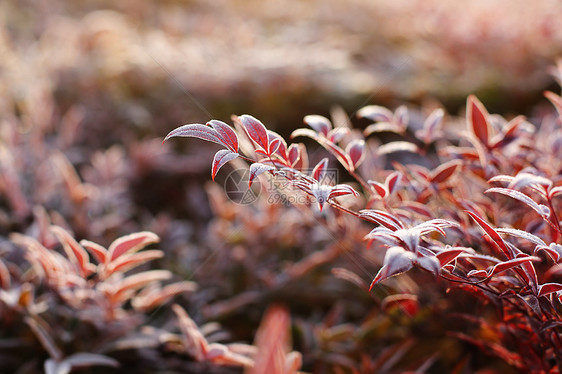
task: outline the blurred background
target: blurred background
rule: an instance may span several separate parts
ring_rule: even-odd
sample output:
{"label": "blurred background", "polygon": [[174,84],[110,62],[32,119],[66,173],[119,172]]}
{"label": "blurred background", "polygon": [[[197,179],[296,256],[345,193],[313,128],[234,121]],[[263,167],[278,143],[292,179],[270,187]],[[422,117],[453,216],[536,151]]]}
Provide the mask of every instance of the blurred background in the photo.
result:
{"label": "blurred background", "polygon": [[[22,259],[5,240],[14,231],[38,236],[47,223],[56,223],[71,230],[77,239],[85,238],[106,246],[119,236],[144,229],[156,232],[167,255],[153,266],[173,270],[180,277],[197,281],[201,291],[182,302],[198,323],[219,320],[235,340],[250,341],[266,305],[273,300],[285,300],[297,315],[295,347],[304,353],[306,371],[335,363],[351,368],[359,362],[366,335],[373,339],[373,350],[404,340],[409,336],[424,336],[435,346],[420,346],[413,357],[428,357],[440,343],[452,351],[441,366],[449,369],[463,350],[442,336],[444,301],[431,306],[434,310],[424,328],[407,318],[393,330],[388,319],[369,319],[368,331],[351,346],[337,341],[338,331],[350,335],[355,328],[327,331],[337,323],[363,323],[374,301],[358,288],[335,279],[329,271],[337,265],[357,271],[366,283],[379,268],[374,255],[365,253],[361,240],[364,230],[350,222],[343,249],[357,254],[340,257],[340,250],[329,247],[335,238],[299,209],[269,206],[264,200],[243,208],[225,200],[221,185],[204,185],[210,178],[209,168],[215,148],[203,142],[190,140],[161,143],[166,133],[183,124],[218,119],[231,123],[230,115],[249,113],[263,121],[267,127],[285,135],[301,126],[304,114],[327,115],[337,105],[355,121],[356,110],[368,104],[430,106],[439,101],[451,115],[461,114],[468,94],[475,93],[492,113],[531,115],[547,103],[541,92],[556,87],[548,71],[562,54],[561,2],[557,0],[477,0],[458,2],[439,0],[295,0],[212,0],[126,0],[120,1],[2,0],[0,7],[0,254],[16,263]],[[317,251],[324,251],[322,263],[287,273],[285,267]],[[422,292],[405,275],[401,282],[413,293]],[[335,346],[311,343],[335,335]],[[452,301],[461,310],[466,307],[461,299]],[[427,288],[424,298],[437,291]]]}

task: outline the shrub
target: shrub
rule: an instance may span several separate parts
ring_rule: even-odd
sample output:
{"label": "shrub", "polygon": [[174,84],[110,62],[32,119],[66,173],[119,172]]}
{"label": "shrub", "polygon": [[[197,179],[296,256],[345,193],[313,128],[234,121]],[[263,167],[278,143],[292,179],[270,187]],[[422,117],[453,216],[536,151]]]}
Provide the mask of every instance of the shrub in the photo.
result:
{"label": "shrub", "polygon": [[[281,186],[285,194],[302,197],[301,202],[310,206],[309,214],[318,222],[338,220],[342,213],[355,218],[370,230],[364,237],[369,248],[376,242],[386,248],[382,265],[367,290],[372,291],[394,276],[418,268],[446,281],[450,292],[462,290],[483,305],[492,304],[497,312],[497,320],[485,315],[457,314],[471,324],[480,324],[481,332],[473,334],[450,330],[451,335],[476,346],[487,354],[495,356],[514,368],[526,372],[554,372],[562,363],[561,317],[562,283],[557,282],[562,256],[559,196],[562,192],[560,155],[562,97],[547,91],[546,95],[559,113],[545,116],[537,127],[520,115],[508,120],[498,115],[491,115],[475,96],[468,96],[464,130],[455,128],[455,120],[445,126],[445,112],[439,108],[432,110],[422,121],[419,113],[402,106],[393,111],[374,105],[359,109],[358,116],[373,121],[363,132],[349,127],[345,120],[334,124],[327,118],[317,115],[306,116],[304,122],[310,127],[294,131],[291,137],[311,138],[328,152],[332,160],[336,160],[350,178],[348,183],[335,183],[326,178],[331,159],[325,157],[309,169],[306,147],[303,143],[288,144],[280,135],[268,129],[257,119],[249,115],[233,116],[234,128],[221,121],[212,120],[205,124],[188,124],[171,131],[165,140],[175,137],[196,137],[225,147],[214,155],[211,170],[212,179],[225,164],[238,158],[249,162],[248,186],[267,176],[269,186]],[[415,295],[399,295],[387,300],[385,307],[398,306],[415,314],[418,305]],[[348,270],[340,269],[333,272],[340,277],[363,286],[361,277]],[[369,136],[383,133],[398,136],[395,140],[378,146]],[[432,364],[428,359],[418,369]],[[329,227],[337,234],[337,223]],[[375,165],[388,165],[387,169]]]}

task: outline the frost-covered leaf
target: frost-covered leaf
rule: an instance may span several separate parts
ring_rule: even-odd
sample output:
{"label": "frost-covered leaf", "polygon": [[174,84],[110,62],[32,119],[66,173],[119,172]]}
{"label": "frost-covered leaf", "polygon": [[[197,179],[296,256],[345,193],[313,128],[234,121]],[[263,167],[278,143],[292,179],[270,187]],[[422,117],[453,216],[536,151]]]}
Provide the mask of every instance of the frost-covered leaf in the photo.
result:
{"label": "frost-covered leaf", "polygon": [[414,253],[407,251],[400,247],[395,246],[388,249],[385,255],[383,266],[379,271],[370,286],[369,291],[373,288],[373,286],[381,281],[409,270],[413,267],[413,263],[416,258]]}
{"label": "frost-covered leaf", "polygon": [[489,115],[484,105],[473,95],[469,95],[467,102],[467,123],[469,131],[484,145],[487,147],[490,130],[490,125],[488,119]]}
{"label": "frost-covered leaf", "polygon": [[250,166],[249,187],[250,187],[257,176],[265,172],[275,170],[274,166],[261,163],[254,163]]}
{"label": "frost-covered leaf", "polygon": [[269,148],[269,139],[267,131],[265,127],[262,122],[250,115],[244,115],[237,117],[242,124],[249,138],[253,140],[258,146],[263,151],[268,152]]}
{"label": "frost-covered leaf", "polygon": [[217,151],[213,159],[211,172],[212,180],[214,180],[218,171],[222,166],[228,162],[237,158],[239,154],[226,149]]}
{"label": "frost-covered leaf", "polygon": [[319,115],[308,115],[304,117],[304,123],[309,126],[317,132],[327,137],[328,136],[328,132],[332,129],[332,125],[329,119],[323,116]]}

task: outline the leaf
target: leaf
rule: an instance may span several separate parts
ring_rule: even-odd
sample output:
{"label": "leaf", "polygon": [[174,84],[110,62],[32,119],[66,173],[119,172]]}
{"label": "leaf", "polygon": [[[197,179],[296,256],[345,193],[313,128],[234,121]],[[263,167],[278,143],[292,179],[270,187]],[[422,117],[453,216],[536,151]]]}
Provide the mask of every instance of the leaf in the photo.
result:
{"label": "leaf", "polygon": [[207,353],[209,344],[195,323],[183,308],[176,304],[173,304],[172,308],[178,318],[179,326],[182,332],[182,339],[185,351],[198,361],[203,361]]}
{"label": "leaf", "polygon": [[506,234],[521,238],[531,242],[539,246],[546,246],[546,244],[541,238],[526,231],[517,229],[507,228],[497,228],[496,230],[497,232]]}
{"label": "leaf", "polygon": [[448,247],[448,248],[436,254],[436,256],[440,263],[441,268],[442,267],[456,259],[459,256],[464,253],[470,252],[470,248],[460,247]]}
{"label": "leaf", "polygon": [[234,130],[224,122],[216,120],[210,120],[207,124],[215,130],[225,146],[233,152],[237,153],[239,145],[238,138]]}
{"label": "leaf", "polygon": [[327,168],[328,162],[328,158],[324,158],[313,168],[312,172],[312,176],[315,180],[320,181],[321,181],[325,174]]}
{"label": "leaf", "polygon": [[388,249],[385,255],[383,266],[379,271],[370,286],[369,291],[371,291],[374,285],[381,281],[393,276],[410,270],[413,266],[413,262],[415,259],[415,255],[411,252],[407,251],[400,247],[395,246]]}
{"label": "leaf", "polygon": [[452,160],[441,165],[431,172],[430,178],[429,182],[438,184],[444,182],[452,176],[458,167],[462,165],[462,162],[459,160]]}
{"label": "leaf", "polygon": [[410,142],[404,141],[393,141],[395,142],[390,142],[379,147],[378,146],[377,153],[379,155],[383,155],[396,152],[410,152],[415,153],[419,151],[418,146]]}
{"label": "leaf", "polygon": [[562,284],[556,283],[546,283],[539,286],[537,297],[545,296],[553,293],[557,293],[561,291],[562,291]]}
{"label": "leaf", "polygon": [[155,243],[159,241],[159,238],[156,234],[146,231],[130,234],[119,238],[112,242],[108,250],[108,255],[109,261],[113,261],[120,256],[126,253],[136,252],[150,244]]}
{"label": "leaf", "polygon": [[391,312],[398,309],[403,312],[408,316],[411,317],[415,316],[419,310],[418,296],[413,294],[396,294],[385,297],[382,301],[381,305],[381,309],[387,313]]}
{"label": "leaf", "polygon": [[378,194],[381,198],[384,198],[387,194],[387,187],[384,185],[375,181],[369,180],[367,182],[372,188],[374,192]]}
{"label": "leaf", "polygon": [[329,131],[327,138],[327,140],[328,140],[333,143],[337,143],[343,139],[343,138],[349,134],[349,129],[347,128],[338,127]]}
{"label": "leaf", "polygon": [[386,177],[385,182],[386,187],[389,195],[392,195],[396,190],[398,186],[399,186],[402,179],[403,175],[402,173],[398,171],[394,171]]}
{"label": "leaf", "polygon": [[553,188],[549,191],[548,198],[551,199],[554,197],[559,195],[562,194],[562,186],[558,186]]}
{"label": "leaf", "polygon": [[25,323],[29,325],[45,350],[49,353],[50,357],[57,361],[61,360],[63,356],[63,352],[57,346],[54,340],[48,332],[46,328],[40,323],[39,317],[25,317],[24,319]]}
{"label": "leaf", "polygon": [[479,216],[475,213],[470,211],[464,210],[468,215],[475,220],[478,225],[483,229],[497,246],[504,254],[508,259],[512,259],[513,256],[508,248],[506,244],[498,233],[486,222]]}
{"label": "leaf", "polygon": [[562,117],[562,97],[550,91],[545,91],[544,94],[545,97],[550,100],[553,105],[557,111],[558,115]]}
{"label": "leaf", "polygon": [[398,127],[402,130],[405,130],[407,127],[409,119],[408,109],[405,105],[401,105],[396,109],[393,117],[394,121]]}
{"label": "leaf", "polygon": [[112,296],[109,298],[114,302],[121,302],[133,292],[151,283],[166,280],[172,277],[172,273],[167,270],[149,270],[131,275],[124,278],[118,282],[109,290]]}
{"label": "leaf", "polygon": [[107,265],[107,276],[115,272],[125,272],[146,262],[151,261],[155,259],[162,258],[165,254],[160,250],[147,250],[142,252],[133,254],[123,255],[118,258]]}
{"label": "leaf", "polygon": [[357,168],[364,158],[364,153],[365,141],[362,139],[357,139],[350,142],[346,148],[346,152],[351,160],[354,168]]}
{"label": "leaf", "polygon": [[416,134],[419,137],[426,143],[430,142],[438,136],[440,132],[440,128],[444,116],[444,112],[442,108],[437,108],[427,117],[423,124],[422,129],[417,131]]}
{"label": "leaf", "polygon": [[51,230],[57,237],[63,246],[68,258],[77,265],[79,269],[82,276],[86,277],[91,274],[95,270],[95,266],[89,262],[89,258],[88,254],[84,248],[65,230],[59,226],[51,226]]}
{"label": "leaf", "polygon": [[108,253],[107,249],[100,245],[96,243],[86,240],[82,239],[80,242],[81,245],[92,254],[92,255],[98,262],[99,263],[106,263],[107,260],[108,262]]}
{"label": "leaf", "polygon": [[378,210],[361,210],[359,213],[362,218],[365,218],[382,225],[388,228],[393,231],[399,230],[400,229],[404,229],[404,226],[398,219],[386,212]]}
{"label": "leaf", "polygon": [[469,271],[467,275],[470,277],[473,276],[480,276],[484,275],[487,279],[497,274],[508,270],[527,262],[534,261],[540,261],[540,258],[533,256],[527,256],[521,257],[516,258],[506,261],[501,262],[489,268],[484,272],[481,270],[473,270]]}
{"label": "leaf", "polygon": [[243,115],[238,117],[248,135],[263,151],[268,152],[269,150],[269,138],[265,127],[262,122],[250,115]]}
{"label": "leaf", "polygon": [[249,374],[280,374],[285,373],[285,358],[289,345],[289,337],[290,319],[288,311],[284,308],[279,306],[274,306],[268,309],[260,325],[256,334],[255,345],[258,349],[255,360],[254,367],[250,369]]}
{"label": "leaf", "polygon": [[470,95],[467,100],[467,120],[468,128],[483,145],[487,146],[490,129],[490,125],[488,121],[489,114],[484,106],[474,95]]}
{"label": "leaf", "polygon": [[261,163],[254,163],[250,166],[249,187],[250,187],[257,176],[265,172],[275,170],[274,166]]}
{"label": "leaf", "polygon": [[319,115],[308,115],[304,117],[304,123],[311,127],[317,132],[327,137],[328,136],[328,132],[332,129],[332,125],[329,119],[323,116]]}
{"label": "leaf", "polygon": [[238,157],[240,155],[237,153],[233,152],[229,150],[223,149],[224,150],[219,150],[215,155],[212,164],[212,180],[214,181],[216,174],[221,167],[228,162]]}
{"label": "leaf", "polygon": [[119,367],[120,365],[118,361],[110,357],[104,355],[82,352],[71,355],[65,358],[62,362],[67,363],[73,368],[85,367],[94,366],[104,366]]}
{"label": "leaf", "polygon": [[339,196],[347,195],[351,194],[358,198],[359,194],[359,193],[352,188],[351,186],[344,184],[339,184],[337,185],[332,187],[328,197],[328,201]]}
{"label": "leaf", "polygon": [[227,146],[221,138],[218,132],[214,129],[208,126],[201,124],[187,124],[173,130],[165,137],[164,142],[173,137],[193,137],[212,142],[220,145]]}
{"label": "leaf", "polygon": [[524,203],[530,207],[543,217],[546,218],[550,215],[550,210],[547,206],[540,204],[536,203],[536,202],[526,195],[518,191],[510,189],[504,188],[491,188],[487,190],[486,189],[485,193],[493,192],[502,194],[518,200]]}
{"label": "leaf", "polygon": [[195,291],[197,287],[195,282],[185,281],[169,284],[162,288],[158,286],[145,293],[145,291],[151,287],[144,288],[132,301],[132,304],[135,309],[146,311],[159,307],[165,303],[174,296],[183,293]]}
{"label": "leaf", "polygon": [[358,118],[367,118],[372,120],[376,122],[392,122],[394,115],[390,110],[384,107],[375,105],[370,105],[360,109],[357,113]]}

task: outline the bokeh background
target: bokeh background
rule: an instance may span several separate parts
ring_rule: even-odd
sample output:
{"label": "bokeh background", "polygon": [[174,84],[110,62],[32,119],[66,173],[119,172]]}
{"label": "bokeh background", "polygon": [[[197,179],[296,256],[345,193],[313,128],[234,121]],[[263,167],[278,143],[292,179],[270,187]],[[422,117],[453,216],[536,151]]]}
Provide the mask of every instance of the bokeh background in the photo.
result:
{"label": "bokeh background", "polygon": [[[179,278],[196,280],[201,290],[181,300],[198,324],[218,320],[233,341],[251,341],[265,307],[272,301],[288,302],[296,320],[295,347],[304,353],[306,370],[323,372],[337,364],[344,368],[356,366],[368,340],[374,348],[394,344],[411,344],[408,337],[425,335],[434,346],[416,345],[411,360],[431,356],[430,348],[444,346],[452,352],[441,361],[442,368],[451,368],[465,347],[444,338],[440,326],[444,304],[422,318],[426,326],[410,318],[369,315],[374,301],[357,288],[337,279],[329,271],[335,267],[351,268],[367,282],[379,265],[360,246],[363,231],[349,224],[347,251],[356,253],[351,257],[329,247],[334,238],[301,210],[257,201],[255,207],[232,204],[224,197],[222,184],[207,184],[214,146],[191,140],[162,143],[163,136],[181,124],[219,119],[230,122],[230,115],[248,113],[262,120],[269,128],[286,135],[301,125],[305,114],[347,113],[358,126],[366,125],[355,118],[356,111],[367,104],[424,106],[439,101],[452,115],[461,114],[468,94],[475,93],[492,113],[534,115],[547,103],[541,93],[556,86],[549,72],[562,52],[561,2],[556,0],[479,0],[459,2],[440,0],[305,0],[121,1],[3,0],[0,4],[0,229],[2,256],[17,263],[21,258],[6,238],[14,231],[36,236],[45,221],[68,227],[79,240],[84,238],[107,245],[118,236],[145,229],[159,234],[166,257],[153,265],[174,271]],[[286,272],[288,266],[317,251],[325,251],[320,263]],[[169,367],[185,371],[187,363],[167,356]],[[34,357],[33,350],[19,348],[13,368],[22,357]],[[166,325],[166,314],[153,316],[154,323]],[[142,358],[156,368],[157,357]],[[419,292],[416,282],[409,283],[410,291]]]}

